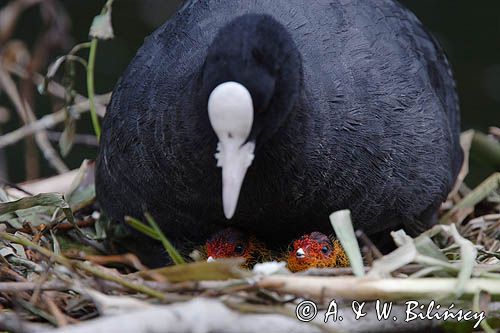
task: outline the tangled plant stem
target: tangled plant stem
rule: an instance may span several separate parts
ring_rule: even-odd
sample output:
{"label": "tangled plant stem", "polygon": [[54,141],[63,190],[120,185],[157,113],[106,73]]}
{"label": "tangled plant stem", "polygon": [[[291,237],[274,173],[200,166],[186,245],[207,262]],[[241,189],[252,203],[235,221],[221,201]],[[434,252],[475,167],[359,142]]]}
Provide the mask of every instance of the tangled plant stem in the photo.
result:
{"label": "tangled plant stem", "polygon": [[87,83],[88,97],[90,108],[90,112],[94,131],[98,140],[100,139],[101,131],[97,114],[96,110],[94,96],[95,98],[94,83],[94,69],[98,39],[94,37],[90,43],[89,57],[87,67]]}

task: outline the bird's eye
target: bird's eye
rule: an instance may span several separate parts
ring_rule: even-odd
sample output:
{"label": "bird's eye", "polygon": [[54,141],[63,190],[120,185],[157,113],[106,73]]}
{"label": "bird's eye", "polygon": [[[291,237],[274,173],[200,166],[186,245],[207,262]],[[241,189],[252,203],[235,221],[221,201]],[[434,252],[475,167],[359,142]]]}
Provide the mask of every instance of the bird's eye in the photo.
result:
{"label": "bird's eye", "polygon": [[243,245],[240,244],[235,246],[235,250],[234,250],[236,254],[242,254],[244,249]]}
{"label": "bird's eye", "polygon": [[329,250],[330,249],[326,246],[323,246],[321,250],[322,253],[327,254]]}

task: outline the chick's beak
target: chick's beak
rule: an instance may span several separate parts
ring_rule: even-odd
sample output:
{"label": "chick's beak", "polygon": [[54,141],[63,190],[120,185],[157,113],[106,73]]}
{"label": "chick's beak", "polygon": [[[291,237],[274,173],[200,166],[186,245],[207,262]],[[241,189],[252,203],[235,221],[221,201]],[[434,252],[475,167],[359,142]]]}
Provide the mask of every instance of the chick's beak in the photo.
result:
{"label": "chick's beak", "polygon": [[304,252],[303,248],[299,248],[296,252],[296,257],[300,259],[305,257],[305,250]]}

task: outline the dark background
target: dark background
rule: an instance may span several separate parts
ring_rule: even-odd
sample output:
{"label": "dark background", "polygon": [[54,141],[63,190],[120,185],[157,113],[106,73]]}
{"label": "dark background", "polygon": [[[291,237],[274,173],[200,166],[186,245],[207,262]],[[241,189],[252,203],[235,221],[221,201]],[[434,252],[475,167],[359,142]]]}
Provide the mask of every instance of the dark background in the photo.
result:
{"label": "dark background", "polygon": [[[488,126],[500,126],[500,0],[485,0],[473,3],[469,0],[405,0],[401,2],[414,11],[427,28],[438,38],[448,54],[456,75],[461,103],[462,129],[472,128],[487,131]],[[164,0],[116,0],[113,6],[113,24],[116,37],[112,40],[99,43],[95,73],[97,94],[111,91],[118,78],[142,43],[144,38],[173,14],[180,1]],[[60,0],[68,14],[71,22],[70,35],[70,46],[88,40],[88,30],[95,15],[100,12],[105,0]],[[26,11],[18,21],[14,37],[25,41],[30,48],[36,40],[42,25],[39,8],[35,6]],[[24,143],[20,142],[6,149],[8,177],[11,181],[21,181],[25,179]],[[95,158],[96,148],[84,145],[76,145],[65,160],[70,168],[78,168],[83,158]],[[50,98],[36,95],[35,109],[38,118],[52,111],[53,107]],[[77,70],[76,90],[86,96],[85,74],[83,70]],[[89,116],[85,115],[78,123],[78,133],[92,133]],[[5,133],[17,128],[21,125],[16,115],[12,115],[10,121],[2,126],[1,131]],[[472,175],[472,182],[476,182],[493,170],[477,167]],[[41,158],[40,176],[47,176],[54,173]],[[69,50],[56,50],[50,56],[51,61]],[[0,91],[0,105],[11,107]],[[9,1],[0,1],[1,6]],[[86,57],[85,51],[81,55]]]}

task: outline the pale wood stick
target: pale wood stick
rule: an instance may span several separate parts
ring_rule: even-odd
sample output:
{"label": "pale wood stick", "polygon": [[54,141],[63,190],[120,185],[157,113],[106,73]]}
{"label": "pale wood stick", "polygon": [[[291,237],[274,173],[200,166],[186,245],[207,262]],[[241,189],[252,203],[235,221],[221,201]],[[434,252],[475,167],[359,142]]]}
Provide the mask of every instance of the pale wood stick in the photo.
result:
{"label": "pale wood stick", "polygon": [[[23,102],[14,82],[8,73],[2,68],[0,68],[0,84],[15,106],[18,113],[25,124],[35,121],[36,117],[28,104]],[[35,132],[35,139],[44,156],[54,169],[59,173],[64,173],[70,170],[59,157],[57,153],[51,145],[45,132],[43,131]]]}
{"label": "pale wood stick", "polygon": [[[329,298],[343,298],[361,300],[374,300],[383,298],[390,300],[420,298],[429,298],[434,299],[440,296],[455,295],[457,278],[430,278],[408,279],[391,278],[383,279],[375,279],[348,277],[297,276],[277,275],[262,278],[257,284],[258,287],[265,288],[279,292],[311,297],[316,299]],[[492,279],[472,278],[464,285],[464,294],[473,296],[479,289],[495,294],[500,294],[500,284]]]}

